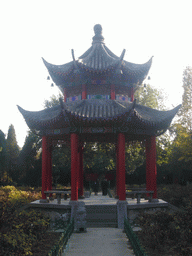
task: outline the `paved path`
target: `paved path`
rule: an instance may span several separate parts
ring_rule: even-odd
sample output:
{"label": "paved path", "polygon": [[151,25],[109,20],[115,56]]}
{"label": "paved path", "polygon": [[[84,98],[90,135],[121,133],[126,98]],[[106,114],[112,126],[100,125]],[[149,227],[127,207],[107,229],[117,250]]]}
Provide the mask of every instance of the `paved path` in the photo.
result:
{"label": "paved path", "polygon": [[118,255],[125,256],[131,256],[135,255],[130,247],[127,237],[125,233],[123,233],[121,229],[113,228],[87,228],[87,232],[85,233],[73,233],[68,243],[69,248],[64,255],[67,256],[120,256]]}

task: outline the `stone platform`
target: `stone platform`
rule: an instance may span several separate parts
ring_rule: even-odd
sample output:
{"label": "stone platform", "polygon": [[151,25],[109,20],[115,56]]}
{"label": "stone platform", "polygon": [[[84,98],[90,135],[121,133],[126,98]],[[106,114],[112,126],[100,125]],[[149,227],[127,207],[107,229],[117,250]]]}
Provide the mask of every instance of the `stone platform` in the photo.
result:
{"label": "stone platform", "polygon": [[[138,204],[136,199],[127,198],[126,201],[119,201],[118,199],[112,198],[108,196],[103,196],[101,192],[96,195],[92,194],[91,196],[87,198],[81,199],[77,202],[84,202],[87,214],[87,227],[117,227],[122,228],[124,221],[124,217],[126,217],[132,222],[137,216],[141,211],[148,212],[152,212],[160,209],[164,210],[168,209],[169,205],[168,203],[160,199],[155,201],[150,202],[142,198],[139,204]],[[56,199],[51,201],[51,200],[47,203],[41,203],[39,199],[29,204],[29,208],[36,208],[41,209],[47,211],[54,211],[62,213],[71,211],[71,206],[70,204],[72,201],[68,199],[68,200],[61,199],[61,203],[59,205]]]}
{"label": "stone platform", "polygon": [[[142,198],[141,197],[141,201],[138,205],[137,200],[137,199],[126,198],[127,204],[127,208],[128,210],[137,209],[141,209],[160,208],[164,208],[168,207],[169,204],[167,202],[160,199],[158,199],[158,201],[147,202],[149,201]],[[101,192],[100,192],[96,195],[92,194],[89,198],[79,199],[79,201],[83,201],[84,202],[86,206],[91,205],[116,205],[119,200],[114,198],[110,198],[108,195],[103,197]],[[30,207],[35,208],[43,208],[52,209],[50,208],[57,209],[67,209],[71,207],[69,203],[70,202],[69,198],[68,200],[61,199],[61,204],[57,204],[57,200],[55,199],[46,203],[40,203],[40,200],[37,200],[30,203]]]}

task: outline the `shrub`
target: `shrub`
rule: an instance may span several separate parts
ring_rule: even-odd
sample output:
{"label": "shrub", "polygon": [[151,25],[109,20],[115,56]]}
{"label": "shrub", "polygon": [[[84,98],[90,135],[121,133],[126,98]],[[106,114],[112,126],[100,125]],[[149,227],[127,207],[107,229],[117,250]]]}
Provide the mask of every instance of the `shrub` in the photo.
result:
{"label": "shrub", "polygon": [[1,238],[0,236],[2,247],[2,251],[0,255],[32,255],[31,248],[32,248],[32,244],[39,239],[40,239],[41,234],[45,232],[47,229],[49,225],[49,221],[48,217],[45,216],[41,213],[33,210],[28,212],[27,211],[23,211],[19,213],[17,212],[12,219],[12,223],[10,224],[9,229],[5,228],[1,230]]}
{"label": "shrub", "polygon": [[0,240],[1,248],[0,255],[4,256],[9,255],[9,256],[16,255],[32,255],[32,246],[48,228],[50,222],[49,218],[42,213],[33,210],[29,211],[22,210],[22,206],[40,197],[40,193],[36,192],[31,189],[25,191],[18,189],[13,186],[6,186],[0,188]]}
{"label": "shrub", "polygon": [[152,252],[152,251],[157,253],[163,253],[163,255],[192,255],[192,207],[190,206],[186,208],[186,211],[181,211],[173,213],[164,212],[160,211],[152,214],[146,213],[139,217],[137,221],[140,226],[143,229],[138,233],[141,241],[145,248]]}

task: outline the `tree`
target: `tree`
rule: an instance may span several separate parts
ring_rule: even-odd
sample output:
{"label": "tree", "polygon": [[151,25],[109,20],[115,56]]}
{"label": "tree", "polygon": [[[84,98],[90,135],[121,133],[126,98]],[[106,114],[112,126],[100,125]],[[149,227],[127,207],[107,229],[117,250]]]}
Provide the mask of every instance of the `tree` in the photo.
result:
{"label": "tree", "polygon": [[[148,84],[146,85],[142,85],[138,87],[135,93],[135,97],[137,104],[160,110],[164,110],[164,99],[162,94],[160,91]],[[137,142],[136,142],[129,144],[126,148],[126,171],[129,173],[133,173],[136,169],[136,168],[140,166],[144,163],[145,159],[145,147],[143,143]],[[163,160],[163,156],[158,153],[163,152],[166,146],[164,145],[167,143],[168,137],[167,135],[161,135],[157,140],[157,145],[158,151],[157,149],[158,164],[162,164]]]}
{"label": "tree", "polygon": [[188,66],[184,71],[183,74],[183,90],[182,102],[182,106],[179,112],[180,122],[189,132],[192,132],[192,68]]}
{"label": "tree", "polygon": [[44,108],[49,108],[54,107],[60,104],[60,103],[59,99],[64,97],[60,94],[58,96],[52,95],[50,98],[50,100],[45,100],[44,103]]}
{"label": "tree", "polygon": [[147,84],[148,85],[142,85],[138,87],[136,91],[134,96],[136,100],[137,104],[138,104],[149,107],[160,110],[163,110],[164,108],[164,100],[163,95],[160,91],[155,88],[154,89],[151,85]]}
{"label": "tree", "polygon": [[115,145],[111,143],[85,143],[84,150],[84,166],[86,169],[90,169],[94,172],[101,174],[108,170],[114,170],[115,168],[115,163],[116,159],[115,152]]}
{"label": "tree", "polygon": [[41,138],[35,134],[31,131],[29,131],[27,136],[26,137],[24,145],[21,151],[20,151],[18,163],[19,169],[19,183],[23,183],[28,185],[35,186],[40,183],[41,175],[41,168],[39,168],[40,162],[41,161],[40,156],[41,142]]}
{"label": "tree", "polygon": [[6,148],[8,160],[8,173],[10,177],[14,179],[17,175],[16,170],[18,157],[19,155],[19,147],[17,143],[15,131],[14,126],[12,124],[9,126],[8,133],[8,134],[6,142]]}
{"label": "tree", "polygon": [[169,159],[170,168],[173,172],[173,176],[177,176],[178,180],[185,177],[186,180],[192,180],[192,68],[187,66],[183,73],[183,85],[182,106],[180,109],[178,114],[179,118],[175,124],[171,126],[170,130],[173,140],[170,147],[171,148],[170,161]]}
{"label": "tree", "polygon": [[0,182],[5,182],[4,177],[5,179],[6,171],[7,161],[7,157],[6,142],[5,135],[0,129],[0,175],[1,179],[0,177]]}

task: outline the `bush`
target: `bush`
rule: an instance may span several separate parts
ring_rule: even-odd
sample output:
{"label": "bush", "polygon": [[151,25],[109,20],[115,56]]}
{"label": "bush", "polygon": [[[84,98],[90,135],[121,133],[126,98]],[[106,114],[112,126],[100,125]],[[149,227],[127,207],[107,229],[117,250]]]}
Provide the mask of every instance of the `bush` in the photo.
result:
{"label": "bush", "polygon": [[5,227],[1,229],[1,236],[0,238],[2,246],[2,251],[1,249],[0,255],[32,255],[31,248],[32,250],[32,244],[39,239],[40,239],[41,234],[45,232],[47,229],[49,225],[49,221],[48,217],[46,217],[41,213],[33,210],[28,212],[27,211],[23,211],[19,213],[18,212],[13,216],[12,221],[9,227]]}
{"label": "bush", "polygon": [[177,207],[184,208],[192,202],[192,184],[186,186],[182,186],[177,184],[174,184],[170,185],[159,185],[157,195],[158,193],[158,198],[160,198],[176,206]]}
{"label": "bush", "polygon": [[1,248],[0,255],[10,255],[8,256],[17,255],[33,255],[31,250],[33,245],[41,236],[45,232],[49,226],[50,219],[42,213],[33,210],[29,211],[22,210],[22,206],[36,199],[40,198],[40,193],[36,192],[31,189],[27,189],[27,191],[25,191],[18,189],[13,186],[6,186],[0,188],[0,240]]}
{"label": "bush", "polygon": [[142,215],[137,221],[140,226],[142,230],[138,232],[139,237],[142,243],[145,248],[149,253],[149,255],[158,255],[159,252],[161,256],[162,255],[192,255],[192,207],[190,206],[186,208],[186,211],[182,211],[176,212],[171,214],[171,213],[159,211],[155,213],[151,214],[147,213]]}

